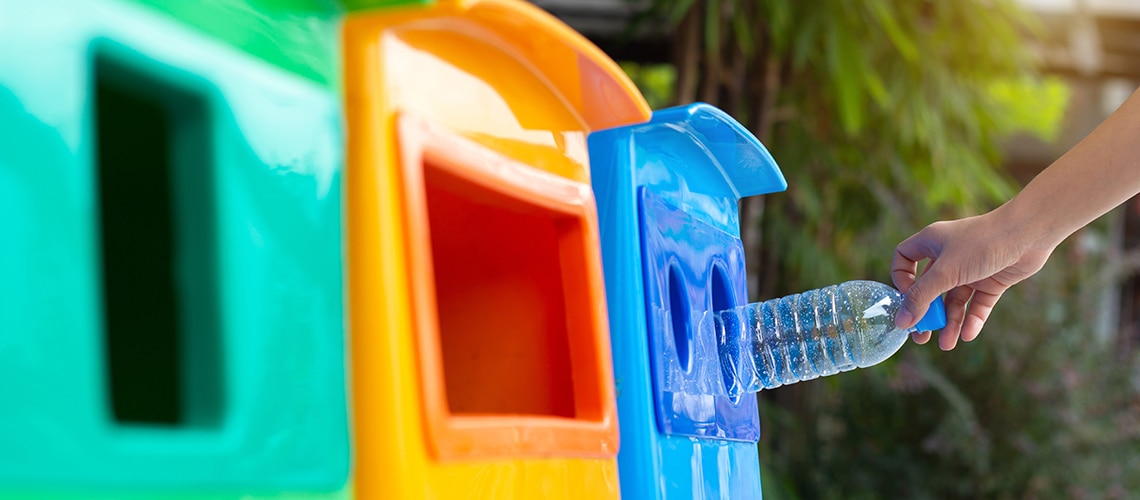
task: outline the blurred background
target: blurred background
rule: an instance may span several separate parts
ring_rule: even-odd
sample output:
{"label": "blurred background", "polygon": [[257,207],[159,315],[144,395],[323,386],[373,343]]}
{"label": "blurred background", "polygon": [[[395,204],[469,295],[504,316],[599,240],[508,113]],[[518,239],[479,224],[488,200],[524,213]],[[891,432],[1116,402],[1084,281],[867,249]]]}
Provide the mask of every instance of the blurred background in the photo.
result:
{"label": "blurred background", "polygon": [[[772,152],[789,182],[788,192],[742,202],[742,232],[749,260],[752,302],[855,279],[890,282],[889,265],[895,244],[933,221],[979,214],[998,206],[1109,115],[1140,83],[1140,2],[1131,0],[533,0],[593,40],[624,67],[655,108],[700,101],[716,104],[750,128]],[[979,339],[946,354],[935,343],[907,346],[884,365],[759,393],[763,426],[760,448],[764,494],[768,500],[803,498],[1140,498],[1140,313],[1140,200],[1134,199],[1067,239],[1040,273],[1009,291],[998,305]]]}

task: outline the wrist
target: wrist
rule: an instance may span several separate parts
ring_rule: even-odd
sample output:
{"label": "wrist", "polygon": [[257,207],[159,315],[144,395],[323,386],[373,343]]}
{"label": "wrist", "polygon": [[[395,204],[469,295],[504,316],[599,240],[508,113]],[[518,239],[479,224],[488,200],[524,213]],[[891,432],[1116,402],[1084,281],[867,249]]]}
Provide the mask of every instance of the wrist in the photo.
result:
{"label": "wrist", "polygon": [[1052,206],[1046,203],[1036,203],[1029,197],[1018,195],[993,211],[998,229],[1004,232],[1003,236],[1023,250],[1037,249],[1051,251],[1072,233],[1063,223],[1062,218],[1051,212]]}

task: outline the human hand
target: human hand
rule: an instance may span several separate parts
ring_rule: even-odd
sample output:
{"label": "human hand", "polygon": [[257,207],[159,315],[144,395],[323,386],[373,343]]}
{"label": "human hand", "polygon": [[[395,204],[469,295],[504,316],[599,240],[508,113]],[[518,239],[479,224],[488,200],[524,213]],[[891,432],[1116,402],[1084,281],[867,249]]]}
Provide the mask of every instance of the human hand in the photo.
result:
{"label": "human hand", "polygon": [[[935,298],[944,293],[947,324],[939,336],[940,349],[949,351],[955,347],[959,338],[967,342],[976,338],[999,298],[1010,287],[1040,270],[1056,246],[1054,242],[1042,243],[1033,240],[1018,230],[1019,226],[1003,220],[1000,213],[994,211],[981,216],[933,223],[897,245],[892,264],[892,278],[896,287],[904,293],[904,301],[895,323],[901,328],[913,328]],[[924,344],[931,338],[932,332],[916,332],[912,339],[919,344]],[[927,259],[931,259],[922,275],[917,277],[918,263]]]}

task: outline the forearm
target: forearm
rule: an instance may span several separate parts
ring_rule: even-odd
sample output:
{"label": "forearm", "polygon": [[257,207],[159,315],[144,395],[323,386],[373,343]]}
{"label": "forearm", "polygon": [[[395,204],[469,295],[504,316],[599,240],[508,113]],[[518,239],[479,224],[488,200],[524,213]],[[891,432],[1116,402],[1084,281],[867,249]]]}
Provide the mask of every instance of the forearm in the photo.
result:
{"label": "forearm", "polygon": [[997,211],[1025,244],[1052,247],[1080,228],[1140,192],[1140,91],[1137,91],[1114,113],[1091,134],[1034,179],[1015,197]]}

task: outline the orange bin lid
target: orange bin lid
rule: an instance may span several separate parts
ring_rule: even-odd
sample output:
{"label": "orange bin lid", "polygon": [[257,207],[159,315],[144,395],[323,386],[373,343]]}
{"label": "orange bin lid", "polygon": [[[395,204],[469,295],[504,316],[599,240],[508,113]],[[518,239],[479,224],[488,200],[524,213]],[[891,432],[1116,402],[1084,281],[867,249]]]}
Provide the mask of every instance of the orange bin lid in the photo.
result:
{"label": "orange bin lid", "polygon": [[375,91],[378,107],[364,112],[386,121],[396,112],[409,112],[525,164],[586,183],[589,175],[586,135],[591,131],[647,121],[651,113],[647,103],[627,75],[597,47],[561,22],[527,2],[503,0],[470,0],[442,3],[426,8],[351,14],[346,21],[345,39],[349,52],[353,47],[373,45],[376,50],[345,61],[349,86],[349,112],[355,104],[351,81],[362,78],[382,83]]}

